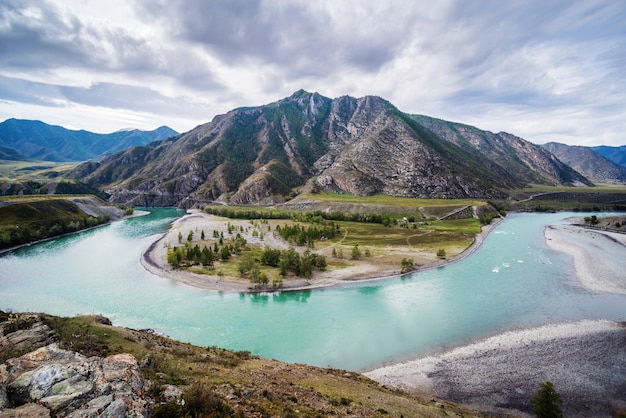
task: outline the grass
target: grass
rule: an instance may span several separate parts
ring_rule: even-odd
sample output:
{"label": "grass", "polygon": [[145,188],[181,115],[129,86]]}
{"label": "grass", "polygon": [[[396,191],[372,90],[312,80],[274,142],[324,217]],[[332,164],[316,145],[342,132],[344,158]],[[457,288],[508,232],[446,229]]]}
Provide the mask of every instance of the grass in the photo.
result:
{"label": "grass", "polygon": [[0,161],[0,181],[29,180],[42,180],[49,181],[51,177],[45,174],[47,173],[61,173],[77,166],[80,163],[61,163],[46,161]]}
{"label": "grass", "polygon": [[[475,237],[481,230],[480,222],[475,217],[456,220],[432,221],[425,223],[416,223],[403,226],[394,223],[389,227],[374,223],[343,221],[332,221],[339,227],[339,233],[334,238],[324,241],[315,241],[309,250],[325,257],[327,265],[326,270],[330,272],[351,267],[358,267],[360,263],[379,266],[387,271],[396,271],[400,269],[403,258],[417,258],[417,264],[422,265],[429,262],[437,261],[436,253],[441,249],[445,250],[447,256],[451,257],[460,253],[473,243]],[[185,268],[190,272],[214,277],[220,274],[228,280],[252,286],[249,280],[249,274],[241,275],[238,268],[242,262],[255,262],[262,272],[266,274],[269,280],[268,288],[273,288],[272,284],[275,280],[282,281],[278,268],[260,265],[262,253],[271,240],[265,240],[258,243],[248,242],[243,251],[239,255],[233,254],[228,261],[216,261],[213,268],[196,265]],[[274,232],[278,226],[292,225],[297,222],[291,220],[268,220],[261,228],[269,227]],[[193,241],[192,245],[213,246],[219,240],[208,233],[204,241]],[[230,243],[233,234],[228,234],[225,229],[228,222],[225,218],[222,227],[225,238],[224,244]],[[353,248],[358,245],[361,255],[358,259],[352,259]],[[289,275],[284,278],[284,285],[288,286],[293,276]],[[305,222],[298,222],[304,228],[314,224]],[[235,222],[247,224],[249,220],[239,219]],[[308,247],[296,246],[299,251],[303,251]]]}
{"label": "grass", "polygon": [[580,193],[626,193],[626,185],[599,184],[594,187],[582,187],[560,186],[533,185],[529,187],[512,191],[510,194],[521,193],[544,193],[557,192]]}
{"label": "grass", "polygon": [[403,197],[398,197],[386,195],[360,196],[345,194],[329,193],[325,192],[317,194],[304,194],[298,197],[297,200],[314,200],[326,202],[379,205],[401,207],[426,207],[443,206],[447,207],[454,206],[477,206],[486,205],[485,201],[477,199],[426,199]]}
{"label": "grass", "polygon": [[[10,202],[13,201],[22,203],[26,201],[51,200],[65,199],[70,198],[93,197],[100,199],[100,198],[91,194],[32,194],[30,195],[20,195],[0,196],[0,201]],[[105,203],[103,200],[103,204]]]}
{"label": "grass", "polygon": [[84,212],[73,202],[63,196],[56,195],[52,196],[40,196],[25,196],[17,198],[2,199],[2,201],[10,200],[11,204],[0,206],[0,248],[7,248],[28,243],[95,226],[108,221],[108,216],[102,215],[97,217],[93,217]]}
{"label": "grass", "polygon": [[69,222],[82,219],[87,215],[80,210],[77,205],[72,202],[62,198],[51,199],[26,199],[22,202],[0,207],[0,233],[8,228],[23,227],[32,227],[37,225],[57,222],[61,220]]}
{"label": "grass", "polygon": [[[60,347],[89,356],[104,356],[129,352],[138,360],[143,376],[151,382],[147,395],[155,400],[157,416],[201,416],[281,416],[285,417],[354,416],[382,417],[387,416],[447,416],[452,413],[461,416],[473,416],[472,412],[448,403],[444,409],[432,402],[387,389],[358,373],[294,364],[288,364],[257,357],[246,351],[235,352],[214,347],[198,347],[146,332],[107,325],[94,316],[81,316],[65,318],[42,314],[37,316],[57,333]],[[185,405],[160,403],[164,385],[175,385],[182,389]],[[10,316],[0,312],[0,322]]]}

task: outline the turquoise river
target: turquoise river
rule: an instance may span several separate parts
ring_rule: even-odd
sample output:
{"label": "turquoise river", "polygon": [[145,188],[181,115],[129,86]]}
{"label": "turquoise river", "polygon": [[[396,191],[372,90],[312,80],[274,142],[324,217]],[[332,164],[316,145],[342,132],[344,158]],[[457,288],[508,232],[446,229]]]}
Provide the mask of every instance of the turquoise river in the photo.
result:
{"label": "turquoise river", "polygon": [[153,328],[173,338],[203,346],[213,345],[238,350],[248,350],[256,354],[284,361],[355,370],[365,370],[383,364],[426,355],[510,330],[579,319],[608,319],[622,321],[626,320],[626,296],[591,293],[580,285],[574,272],[571,257],[547,249],[543,233],[545,225],[562,223],[570,214],[511,214],[498,225],[474,254],[457,263],[403,277],[310,291],[257,294],[229,294],[197,289],[156,276],[144,270],[139,261],[142,253],[182,212],[171,209],[153,209],[150,215],[132,218],[100,228],[28,247],[0,256],[0,310],[37,311],[66,316],[97,313],[109,317],[116,325],[137,328]]}

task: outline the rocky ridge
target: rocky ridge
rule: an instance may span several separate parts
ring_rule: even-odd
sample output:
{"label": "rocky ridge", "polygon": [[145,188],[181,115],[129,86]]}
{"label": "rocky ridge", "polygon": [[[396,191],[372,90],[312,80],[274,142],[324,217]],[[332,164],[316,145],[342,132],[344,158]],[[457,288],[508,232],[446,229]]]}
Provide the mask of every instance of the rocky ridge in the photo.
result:
{"label": "rocky ridge", "polygon": [[23,352],[22,356],[7,358],[0,367],[0,417],[18,416],[41,417],[88,417],[92,416],[115,417],[136,417],[149,415],[153,408],[153,402],[144,392],[145,383],[136,359],[131,354],[118,354],[105,357],[94,356],[88,357],[78,353],[60,348],[57,343],[58,337],[55,331],[45,323],[42,316],[26,314],[21,317],[15,316],[0,325],[0,352],[2,358]]}
{"label": "rocky ridge", "polygon": [[279,203],[299,193],[323,190],[360,195],[385,194],[399,196],[429,198],[489,198],[503,196],[505,191],[532,183],[556,185],[590,185],[589,181],[540,147],[506,133],[494,134],[467,126],[468,136],[463,134],[464,125],[454,124],[454,131],[440,129],[433,119],[415,117],[404,113],[382,98],[371,96],[356,99],[348,96],[332,99],[300,90],[291,96],[265,106],[235,109],[177,137],[126,150],[101,161],[83,164],[69,174],[73,178],[107,190],[113,201],[138,205],[194,207],[216,202],[265,205]]}

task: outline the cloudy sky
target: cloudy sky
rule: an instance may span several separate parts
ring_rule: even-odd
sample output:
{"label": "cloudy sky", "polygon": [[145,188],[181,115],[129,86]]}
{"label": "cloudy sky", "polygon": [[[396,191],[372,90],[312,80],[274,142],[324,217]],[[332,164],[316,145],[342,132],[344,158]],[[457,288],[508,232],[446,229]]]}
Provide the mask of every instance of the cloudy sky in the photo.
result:
{"label": "cloudy sky", "polygon": [[125,128],[153,129],[166,124],[182,133],[236,107],[262,105],[286,97],[300,88],[329,97],[377,95],[389,100],[401,110],[469,124],[495,132],[507,131],[536,143],[556,141],[574,145],[626,145],[626,1],[618,0],[305,0],[0,0],[0,118],[36,119],[70,128],[106,133]]}

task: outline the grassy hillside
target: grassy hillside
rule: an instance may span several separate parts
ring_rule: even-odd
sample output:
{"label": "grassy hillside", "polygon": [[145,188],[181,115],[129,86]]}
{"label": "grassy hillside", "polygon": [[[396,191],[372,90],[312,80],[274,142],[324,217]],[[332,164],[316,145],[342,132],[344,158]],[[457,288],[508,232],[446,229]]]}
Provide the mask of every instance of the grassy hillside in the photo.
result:
{"label": "grassy hillside", "polygon": [[[104,356],[121,353],[130,353],[138,359],[144,377],[152,382],[148,393],[156,402],[155,416],[164,416],[311,417],[337,416],[372,417],[403,416],[407,417],[474,416],[472,412],[449,403],[415,398],[400,392],[387,389],[358,373],[294,364],[289,364],[254,356],[247,352],[233,352],[214,347],[199,347],[183,343],[152,333],[105,325],[102,317],[81,316],[72,318],[63,318],[38,314],[39,319],[53,329],[61,347],[90,356]],[[0,323],[11,318],[13,329],[30,328],[35,320],[29,315],[11,315],[0,312]],[[163,392],[169,384],[179,388],[186,402],[184,406],[175,402],[161,403]],[[0,346],[0,361],[24,353],[10,352]],[[25,351],[37,348],[32,346]]]}
{"label": "grassy hillside", "polygon": [[513,211],[535,211],[539,212],[554,211],[626,211],[626,186],[620,185],[602,185],[594,187],[575,187],[577,188],[536,186],[511,192],[509,199],[491,202],[498,207]]}
{"label": "grassy hillside", "polygon": [[101,215],[97,217],[91,216],[84,212],[74,203],[63,196],[53,195],[51,196],[29,196],[5,198],[0,198],[0,249],[23,244],[95,226],[109,221],[109,216]]}

